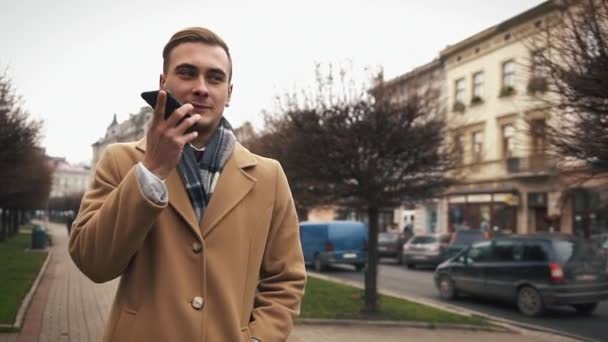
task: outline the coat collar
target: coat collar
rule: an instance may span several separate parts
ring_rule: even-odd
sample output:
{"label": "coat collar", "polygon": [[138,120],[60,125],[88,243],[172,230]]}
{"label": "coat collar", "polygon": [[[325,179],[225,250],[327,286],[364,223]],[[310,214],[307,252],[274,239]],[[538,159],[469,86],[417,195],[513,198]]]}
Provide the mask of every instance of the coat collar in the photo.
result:
{"label": "coat collar", "polygon": [[[200,239],[204,238],[214,229],[224,216],[228,214],[247,194],[252,188],[257,180],[249,173],[249,169],[255,166],[257,162],[253,154],[237,142],[233,152],[223,169],[210,202],[205,210],[202,222],[198,225],[195,213],[184,185],[177,169],[173,170],[165,181],[169,197],[169,204],[182,218]],[[136,143],[136,148],[145,154],[146,146],[146,137]]]}

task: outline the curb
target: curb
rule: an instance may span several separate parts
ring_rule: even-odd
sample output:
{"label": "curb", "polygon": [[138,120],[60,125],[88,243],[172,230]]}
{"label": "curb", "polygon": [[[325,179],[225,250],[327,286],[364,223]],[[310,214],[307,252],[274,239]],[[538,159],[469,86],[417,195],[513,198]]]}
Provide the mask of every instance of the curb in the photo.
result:
{"label": "curb", "polygon": [[300,319],[296,320],[296,325],[324,325],[347,326],[368,326],[391,327],[398,327],[424,329],[449,329],[456,330],[481,331],[503,333],[513,333],[512,331],[504,327],[480,326],[463,324],[447,323],[439,323],[408,321],[395,321],[375,320],[371,321],[348,319]]}
{"label": "curb", "polygon": [[[505,319],[472,310],[454,306],[449,304],[442,304],[434,301],[411,297],[396,293],[389,290],[382,290],[378,289],[379,294],[390,296],[410,301],[415,303],[432,307],[456,314],[463,315],[469,317],[480,317],[488,320],[497,327],[507,330],[502,332],[518,333],[524,335],[531,331],[555,335],[577,341],[583,341],[600,342],[576,335],[543,327],[519,322]],[[323,275],[316,272],[307,270],[307,275],[313,277],[341,284],[355,287],[360,289],[364,289],[363,285],[353,281],[338,279]],[[439,328],[441,324],[435,324],[431,323],[431,328]],[[449,324],[447,325],[461,326],[464,330],[468,325]],[[478,327],[474,327],[479,331],[484,330]],[[420,327],[424,328],[425,322]],[[365,325],[366,321],[360,321]]]}
{"label": "curb", "polygon": [[23,300],[19,309],[17,315],[13,324],[0,324],[0,330],[6,330],[19,331],[22,327],[25,315],[30,305],[34,295],[38,288],[42,277],[44,274],[51,258],[52,252],[49,247],[48,252],[46,259],[38,273],[38,274],[29,291]]}

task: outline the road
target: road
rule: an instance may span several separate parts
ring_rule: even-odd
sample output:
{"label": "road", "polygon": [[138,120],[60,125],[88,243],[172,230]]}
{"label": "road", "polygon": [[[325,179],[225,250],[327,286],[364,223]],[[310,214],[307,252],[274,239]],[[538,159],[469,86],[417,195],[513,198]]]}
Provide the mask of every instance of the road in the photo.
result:
{"label": "road", "polygon": [[[544,316],[539,318],[531,318],[521,315],[515,306],[503,303],[466,297],[449,302],[453,305],[514,321],[540,326],[600,341],[608,341],[608,302],[602,302],[592,316],[579,316],[574,310],[568,307],[562,307],[550,308]],[[433,269],[418,269],[410,270],[397,264],[391,259],[382,259],[382,263],[379,267],[378,288],[387,290],[407,296],[419,297],[428,300],[441,301],[433,282]],[[363,283],[363,272],[356,272],[347,266],[337,266],[329,269],[322,274],[329,276]]]}

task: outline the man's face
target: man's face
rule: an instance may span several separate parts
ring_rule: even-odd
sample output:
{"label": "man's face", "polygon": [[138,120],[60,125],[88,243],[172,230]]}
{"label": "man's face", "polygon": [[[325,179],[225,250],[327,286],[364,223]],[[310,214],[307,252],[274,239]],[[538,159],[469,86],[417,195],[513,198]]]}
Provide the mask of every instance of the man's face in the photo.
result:
{"label": "man's face", "polygon": [[160,87],[171,92],[182,104],[191,103],[194,108],[192,114],[200,114],[200,118],[196,125],[196,130],[200,132],[209,132],[216,128],[222,116],[224,109],[229,102],[232,90],[232,86],[229,82],[230,62],[226,53],[221,47],[197,42],[190,42],[177,45],[170,53],[168,67],[166,73],[160,76]]}

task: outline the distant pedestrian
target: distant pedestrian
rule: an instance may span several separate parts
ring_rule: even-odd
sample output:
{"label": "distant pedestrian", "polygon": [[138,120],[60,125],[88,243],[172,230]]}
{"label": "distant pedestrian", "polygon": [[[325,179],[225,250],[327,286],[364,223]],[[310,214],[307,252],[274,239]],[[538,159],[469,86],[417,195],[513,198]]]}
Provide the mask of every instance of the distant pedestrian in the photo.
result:
{"label": "distant pedestrian", "polygon": [[73,222],[74,222],[74,213],[73,211],[69,211],[66,221],[66,226],[68,234],[68,236],[70,235]]}

